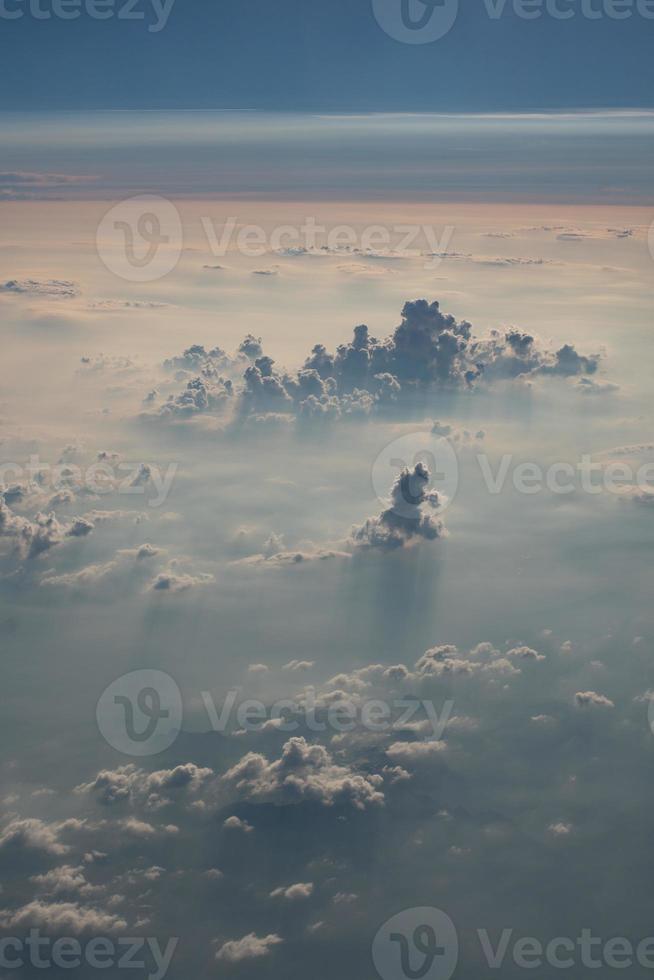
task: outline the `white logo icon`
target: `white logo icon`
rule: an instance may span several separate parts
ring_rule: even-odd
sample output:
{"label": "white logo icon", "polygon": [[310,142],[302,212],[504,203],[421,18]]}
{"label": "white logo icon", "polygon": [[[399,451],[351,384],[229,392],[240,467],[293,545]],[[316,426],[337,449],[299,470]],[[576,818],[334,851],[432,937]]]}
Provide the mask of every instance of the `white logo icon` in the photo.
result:
{"label": "white logo icon", "polygon": [[[372,470],[372,482],[373,488],[382,505],[387,506],[389,488],[404,469],[413,469],[418,462],[423,462],[429,471],[430,477],[429,487],[421,490],[436,490],[440,499],[440,508],[443,512],[452,501],[458,488],[458,460],[455,450],[448,439],[428,431],[422,430],[399,437],[384,448],[375,461]],[[409,484],[406,496],[393,501],[393,510],[398,516],[410,518],[415,517],[415,501]]]}
{"label": "white logo icon", "polygon": [[381,980],[450,980],[456,968],[458,960],[458,936],[453,922],[447,914],[435,908],[424,907],[405,910],[388,920],[379,930],[373,942],[372,955],[374,966]]}
{"label": "white logo icon", "polygon": [[421,44],[432,43],[444,37],[453,27],[457,17],[459,0],[372,0],[373,12],[380,27],[393,39],[408,44]]}
{"label": "white logo icon", "polygon": [[166,673],[156,670],[138,670],[122,676],[111,684],[102,694],[97,704],[96,717],[101,734],[112,747],[121,753],[132,756],[148,756],[162,752],[173,744],[181,730],[183,713],[181,693],[175,681]]}
{"label": "white logo icon", "polygon": [[126,200],[112,207],[104,216],[97,229],[96,244],[99,257],[109,271],[128,281],[135,282],[149,282],[162,278],[175,268],[182,252],[183,236],[181,219],[177,208],[169,201],[162,197],[154,195],[144,195]]}

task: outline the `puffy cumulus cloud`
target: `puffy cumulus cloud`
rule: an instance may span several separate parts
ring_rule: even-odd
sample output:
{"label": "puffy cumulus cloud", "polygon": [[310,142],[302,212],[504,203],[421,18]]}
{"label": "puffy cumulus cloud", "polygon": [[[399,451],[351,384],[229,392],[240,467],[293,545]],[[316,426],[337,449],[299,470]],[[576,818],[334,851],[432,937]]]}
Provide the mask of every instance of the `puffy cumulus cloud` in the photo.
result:
{"label": "puffy cumulus cloud", "polygon": [[332,902],[336,905],[350,905],[358,901],[359,895],[355,893],[343,892],[337,892],[333,897]]}
{"label": "puffy cumulus cloud", "polygon": [[255,359],[263,354],[262,342],[262,338],[258,338],[251,334],[248,334],[240,344],[238,350],[238,354],[243,355],[251,360]]}
{"label": "puffy cumulus cloud", "polygon": [[270,897],[275,898],[282,898],[291,901],[303,900],[310,898],[314,890],[314,883],[298,883],[285,887],[279,887],[275,889],[270,893]]}
{"label": "puffy cumulus cloud", "polygon": [[485,430],[480,429],[473,433],[466,429],[460,429],[453,425],[436,420],[431,423],[431,433],[437,437],[446,438],[457,448],[478,448],[487,436]]}
{"label": "puffy cumulus cloud", "polygon": [[[515,647],[504,653],[485,641],[468,651],[461,651],[456,645],[442,644],[429,649],[418,658],[412,668],[402,664],[391,665],[371,664],[349,673],[341,673],[329,679],[316,693],[315,700],[318,705],[327,705],[345,694],[349,698],[368,697],[373,692],[386,695],[398,690],[405,693],[415,694],[433,680],[439,681],[449,676],[478,677],[487,681],[492,681],[499,677],[517,676],[527,664],[537,664],[545,660],[545,656],[526,646]],[[470,728],[471,720],[453,719],[448,723],[462,731]]]}
{"label": "puffy cumulus cloud", "polygon": [[442,312],[439,303],[418,300],[406,303],[402,311],[402,320],[391,337],[382,342],[371,337],[365,325],[355,327],[353,343],[338,348],[335,355],[330,355],[322,345],[317,345],[305,365],[305,369],[315,370],[321,378],[334,378],[339,392],[369,387],[370,380],[380,376],[394,379],[401,389],[434,385],[468,385],[483,377],[514,377],[542,372],[565,375],[594,373],[597,368],[598,357],[580,357],[572,346],[565,345],[554,353],[542,348],[533,337],[515,330],[505,332],[493,331],[488,338],[476,339],[468,321],[457,322],[455,318]]}
{"label": "puffy cumulus cloud", "polygon": [[151,583],[148,590],[157,594],[179,594],[200,586],[208,585],[216,581],[211,573],[200,573],[193,575],[173,568],[159,573]]}
{"label": "puffy cumulus cloud", "polygon": [[[452,389],[471,386],[479,382],[534,376],[582,377],[596,373],[599,361],[598,355],[580,355],[570,343],[551,351],[534,337],[515,329],[495,331],[484,337],[474,337],[472,325],[442,312],[439,303],[422,299],[405,303],[400,322],[389,338],[379,342],[364,323],[355,327],[352,341],[330,352],[324,344],[316,344],[300,369],[292,372],[276,368],[274,360],[263,353],[260,338],[248,337],[232,358],[219,348],[208,351],[198,344],[164,364],[181,380],[191,371],[194,375],[185,392],[170,397],[159,413],[185,418],[198,412],[221,412],[234,394],[233,425],[283,418],[305,422],[365,417],[434,387]],[[228,384],[221,375],[230,374]]]}
{"label": "puffy cumulus cloud", "polygon": [[327,749],[323,745],[310,744],[302,737],[294,737],[285,743],[280,758],[272,762],[259,753],[249,753],[224,775],[221,781],[223,788],[234,795],[237,800],[282,805],[316,802],[325,806],[348,805],[360,810],[383,804],[384,798],[379,788],[383,781],[380,776],[359,774],[349,767],[336,764]]}
{"label": "puffy cumulus cloud", "polygon": [[15,930],[38,928],[49,934],[72,935],[93,934],[97,935],[112,934],[127,928],[126,920],[117,915],[99,908],[84,906],[74,902],[47,902],[36,900],[16,910],[0,910],[0,924],[3,928]]}
{"label": "puffy cumulus cloud", "polygon": [[54,868],[45,873],[31,877],[30,881],[35,884],[40,892],[48,896],[55,896],[77,894],[88,897],[103,891],[103,887],[90,884],[85,877],[85,870],[83,865],[75,866],[63,865]]}
{"label": "puffy cumulus cloud", "polygon": [[245,820],[243,820],[236,815],[232,815],[224,821],[223,825],[224,829],[240,831],[244,833],[250,833],[254,831],[254,827]]}
{"label": "puffy cumulus cloud", "polygon": [[[215,380],[199,376],[188,381],[184,390],[176,395],[171,395],[159,408],[156,414],[161,419],[187,419],[200,414],[208,413],[219,414],[225,409],[233,395],[233,386],[231,380],[220,377]],[[156,396],[151,398],[147,396],[149,401],[156,401]]]}
{"label": "puffy cumulus cloud", "polygon": [[60,840],[61,832],[69,828],[68,822],[49,824],[37,818],[17,818],[12,820],[0,831],[0,850],[14,849],[43,851],[48,854],[59,856],[68,853],[71,848]]}
{"label": "puffy cumulus cloud", "polygon": [[406,468],[400,473],[392,487],[390,505],[379,516],[368,518],[362,526],[353,528],[350,538],[351,545],[356,550],[378,549],[386,551],[408,546],[420,540],[434,540],[446,534],[443,523],[432,511],[438,511],[440,504],[438,492],[428,489],[431,474],[423,462],[418,462],[412,470]]}
{"label": "puffy cumulus cloud", "polygon": [[94,528],[94,523],[87,518],[74,518],[69,522],[60,522],[53,512],[47,514],[37,513],[33,520],[14,514],[4,501],[0,499],[0,537],[13,539],[18,554],[21,558],[34,559],[69,538],[86,537]]}
{"label": "puffy cumulus cloud", "polygon": [[555,837],[564,837],[569,836],[573,829],[572,824],[561,821],[559,821],[549,825],[548,832]]}
{"label": "puffy cumulus cloud", "polygon": [[32,279],[18,280],[13,279],[0,284],[0,291],[10,293],[53,298],[75,298],[79,292],[77,285],[72,281],[51,279],[47,280],[36,280]]}
{"label": "puffy cumulus cloud", "polygon": [[546,659],[544,655],[540,654],[532,648],[523,645],[510,649],[505,656],[523,660],[542,661]]}
{"label": "puffy cumulus cloud", "polygon": [[415,665],[417,674],[422,679],[447,675],[463,675],[484,674],[492,676],[501,674],[512,675],[520,673],[520,669],[514,666],[508,656],[504,656],[489,643],[481,643],[467,654],[460,653],[457,647],[452,645],[442,645],[427,650],[418,660]]}
{"label": "puffy cumulus cloud", "polygon": [[161,770],[149,773],[130,763],[115,770],[101,770],[92,781],[78,785],[75,789],[75,793],[82,794],[95,795],[101,803],[109,805],[126,801],[137,803],[150,807],[158,808],[184,796],[192,796],[200,791],[203,785],[214,776],[213,769],[199,767],[193,763],[186,763],[169,770]]}
{"label": "puffy cumulus cloud", "polygon": [[237,963],[247,960],[266,958],[271,953],[274,947],[279,945],[284,941],[276,934],[270,934],[259,938],[255,933],[251,933],[238,940],[230,940],[223,944],[216,954],[216,960],[232,963]]}
{"label": "puffy cumulus cloud", "polygon": [[167,374],[172,374],[175,381],[184,382],[185,386],[180,392],[169,394],[165,400],[158,404],[160,397],[158,388],[152,389],[143,400],[150,408],[140,416],[144,420],[182,421],[205,415],[222,415],[229,406],[235,393],[234,380],[242,378],[257,357],[262,356],[261,339],[247,334],[234,355],[230,355],[217,346],[208,350],[201,344],[193,344],[180,355],[164,361],[163,368]]}
{"label": "puffy cumulus cloud", "polygon": [[390,745],[386,750],[386,754],[393,762],[397,762],[401,765],[409,765],[432,759],[442,754],[446,747],[446,742],[440,741],[416,741],[412,742],[406,741],[398,741]]}
{"label": "puffy cumulus cloud", "polygon": [[367,325],[355,327],[353,342],[340,346],[333,356],[321,345],[316,345],[304,367],[314,369],[323,378],[332,377],[336,380],[339,391],[351,391],[356,388],[367,388],[370,381],[380,375],[389,375],[397,380],[397,384],[411,386],[458,381],[465,372],[462,357],[472,333],[472,327],[467,321],[457,322],[454,317],[442,314],[438,302],[428,303],[425,299],[406,303],[402,311],[402,320],[391,337],[381,342],[370,336]]}
{"label": "puffy cumulus cloud", "polygon": [[207,351],[203,345],[193,344],[181,354],[165,361],[163,366],[166,371],[173,372],[186,372],[203,375],[205,377],[215,376],[220,369],[228,367],[231,359],[222,349],[217,346]]}
{"label": "puffy cumulus cloud", "polygon": [[577,692],[575,695],[575,702],[578,707],[588,707],[615,708],[614,702],[605,696],[593,691],[587,691],[585,692]]}
{"label": "puffy cumulus cloud", "polygon": [[175,835],[179,833],[179,828],[174,824],[156,826],[152,824],[133,817],[128,817],[119,822],[118,827],[133,837],[147,839],[159,836]]}
{"label": "puffy cumulus cloud", "polygon": [[214,868],[210,868],[203,873],[205,878],[209,880],[216,881],[221,881],[224,877],[224,873],[220,869]]}
{"label": "puffy cumulus cloud", "polygon": [[217,346],[208,350],[203,345],[195,344],[185,350],[182,355],[175,357],[164,362],[164,370],[173,373],[176,379],[180,380],[189,375],[198,375],[206,379],[214,380],[223,374],[228,375],[241,372],[254,362],[256,358],[262,356],[263,352],[261,339],[248,334],[233,354],[229,354]]}

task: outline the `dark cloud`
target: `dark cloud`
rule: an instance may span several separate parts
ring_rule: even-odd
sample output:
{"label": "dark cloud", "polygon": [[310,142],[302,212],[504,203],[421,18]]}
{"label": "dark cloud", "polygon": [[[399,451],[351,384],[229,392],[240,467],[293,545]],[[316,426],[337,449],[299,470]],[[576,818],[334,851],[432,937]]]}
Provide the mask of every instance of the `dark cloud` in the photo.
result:
{"label": "dark cloud", "polygon": [[[352,341],[330,352],[324,344],[316,344],[300,369],[292,372],[277,369],[274,360],[262,352],[261,339],[248,336],[232,359],[217,347],[210,351],[197,344],[164,365],[168,371],[195,373],[183,393],[170,397],[159,413],[185,417],[200,412],[220,412],[232,394],[236,394],[235,425],[248,420],[286,417],[304,422],[365,417],[433,389],[454,390],[492,381],[540,376],[581,377],[596,373],[599,356],[580,355],[570,343],[551,351],[533,337],[514,329],[501,332],[496,330],[481,339],[474,336],[472,325],[442,312],[439,303],[422,299],[405,303],[400,322],[391,336],[379,342],[364,323],[355,327]],[[219,371],[232,375],[226,383]]]}
{"label": "dark cloud", "polygon": [[55,546],[60,544],[67,538],[86,537],[94,528],[94,524],[86,518],[76,517],[69,523],[61,523],[53,513],[46,514],[37,513],[33,520],[14,514],[4,501],[0,500],[0,538],[5,537],[14,540],[17,552],[21,558],[33,559]]}
{"label": "dark cloud", "polygon": [[353,528],[350,539],[355,550],[367,550],[372,549],[391,550],[408,546],[420,540],[434,540],[446,534],[443,523],[436,514],[441,503],[437,491],[429,490],[430,473],[424,463],[418,462],[412,470],[405,469],[400,473],[392,487],[390,506],[378,516],[369,518],[362,526]]}

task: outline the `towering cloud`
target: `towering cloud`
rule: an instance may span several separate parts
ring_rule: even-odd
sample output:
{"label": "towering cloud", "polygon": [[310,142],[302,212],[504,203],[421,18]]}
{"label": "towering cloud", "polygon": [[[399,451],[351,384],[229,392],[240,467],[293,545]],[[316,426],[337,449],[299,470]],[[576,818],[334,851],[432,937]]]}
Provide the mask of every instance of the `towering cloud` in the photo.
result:
{"label": "towering cloud", "polygon": [[[165,362],[165,368],[188,382],[185,391],[168,399],[160,414],[187,417],[200,412],[222,412],[233,393],[238,396],[235,420],[281,416],[296,417],[302,421],[366,416],[435,388],[453,390],[499,380],[541,376],[585,377],[598,371],[598,355],[580,355],[570,343],[552,351],[528,334],[512,328],[504,332],[494,330],[484,337],[474,337],[472,324],[442,312],[439,303],[422,299],[404,303],[400,323],[386,340],[378,341],[364,324],[354,327],[352,342],[340,345],[332,354],[324,344],[316,344],[300,369],[294,372],[278,370],[273,359],[262,352],[261,339],[248,335],[232,358],[217,347],[207,352],[201,344],[190,347],[181,356]],[[233,380],[227,380],[218,372],[231,373]],[[186,371],[197,375],[190,379]]]}
{"label": "towering cloud", "polygon": [[440,503],[438,492],[428,489],[431,474],[423,462],[419,462],[410,470],[406,468],[400,473],[392,487],[390,505],[379,516],[368,518],[362,526],[353,528],[350,541],[355,549],[371,549],[392,550],[410,545],[421,539],[433,540],[446,534],[444,525],[434,512],[438,510]]}

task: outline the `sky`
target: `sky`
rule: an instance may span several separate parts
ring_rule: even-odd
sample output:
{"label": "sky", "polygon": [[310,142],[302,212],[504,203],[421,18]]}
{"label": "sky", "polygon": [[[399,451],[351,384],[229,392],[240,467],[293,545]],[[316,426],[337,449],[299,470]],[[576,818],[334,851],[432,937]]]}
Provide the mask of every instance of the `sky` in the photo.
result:
{"label": "sky", "polygon": [[[325,4],[288,0],[272,4],[263,0],[220,0],[192,0],[163,3],[115,1],[102,9],[106,19],[95,19],[86,3],[66,10],[76,19],[38,19],[30,14],[30,3],[45,14],[52,12],[50,0],[5,0],[3,8],[16,17],[6,21],[0,40],[0,61],[4,75],[0,105],[7,109],[265,109],[279,111],[442,111],[446,112],[649,106],[654,75],[651,56],[652,8],[645,0],[613,4],[612,0],[548,0],[548,8],[486,0],[461,1],[452,30],[435,43],[403,44],[381,28],[369,0],[330,0]],[[383,20],[384,10],[393,24],[399,4],[392,0],[376,0]],[[456,0],[448,0],[438,11],[448,17]],[[417,22],[425,6],[414,0]]]}
{"label": "sky", "polygon": [[105,4],[7,0],[0,8],[0,57],[7,78],[0,97],[0,793],[0,977],[123,977],[129,958],[139,979],[416,980],[626,975],[640,980],[654,970],[654,930],[650,913],[654,690],[651,561],[654,488],[651,388],[654,227],[650,31],[648,3],[559,0],[558,5],[475,3],[263,3]]}

